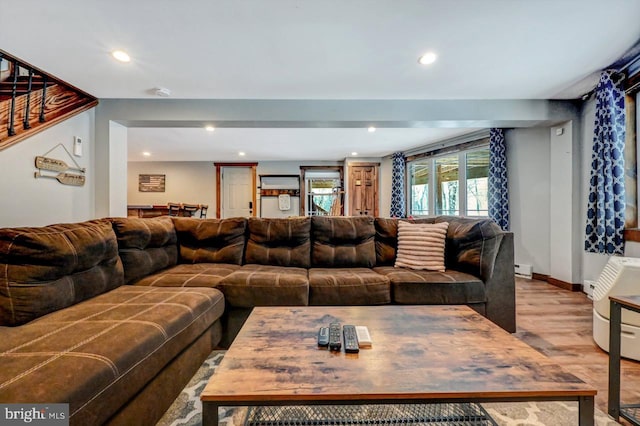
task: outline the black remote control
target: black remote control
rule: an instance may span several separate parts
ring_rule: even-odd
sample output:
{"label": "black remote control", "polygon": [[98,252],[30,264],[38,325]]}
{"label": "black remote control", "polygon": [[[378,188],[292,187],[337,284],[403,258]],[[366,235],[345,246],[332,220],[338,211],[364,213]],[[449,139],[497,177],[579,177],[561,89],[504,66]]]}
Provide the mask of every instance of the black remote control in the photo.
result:
{"label": "black remote control", "polygon": [[355,326],[353,325],[345,325],[343,328],[344,339],[345,353],[359,353],[359,346]]}
{"label": "black remote control", "polygon": [[342,346],[341,337],[341,328],[339,323],[331,323],[329,327],[329,349],[332,351],[340,351]]}
{"label": "black remote control", "polygon": [[318,346],[325,347],[329,346],[329,328],[327,327],[322,327],[319,329],[318,336]]}

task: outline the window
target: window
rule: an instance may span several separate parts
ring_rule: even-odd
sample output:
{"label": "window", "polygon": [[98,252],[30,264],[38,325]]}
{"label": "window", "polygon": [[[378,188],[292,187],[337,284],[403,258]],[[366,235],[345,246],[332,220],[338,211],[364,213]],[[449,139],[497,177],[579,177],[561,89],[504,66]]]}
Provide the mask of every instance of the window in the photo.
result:
{"label": "window", "polygon": [[343,175],[343,168],[338,166],[301,166],[302,190],[303,194],[301,210],[301,214],[308,216],[339,216],[343,215],[343,202],[344,192],[342,187]]}
{"label": "window", "polygon": [[436,215],[459,215],[459,195],[460,191],[459,178],[459,161],[458,154],[454,156],[448,156],[435,159],[436,193]]}
{"label": "window", "polygon": [[311,216],[319,216],[338,215],[335,211],[339,206],[340,181],[338,175],[334,178],[307,178],[305,187],[307,188],[307,208],[306,215]]}
{"label": "window", "polygon": [[426,164],[419,162],[410,164],[409,169],[410,189],[412,196],[410,206],[410,211],[415,215],[427,215],[429,211],[429,194],[430,162]]}
{"label": "window", "polygon": [[409,199],[409,214],[414,216],[431,215],[445,215],[488,216],[488,186],[489,152],[488,146],[484,145],[478,148],[477,145],[472,149],[451,154],[435,155],[428,158],[422,158],[408,163]]}
{"label": "window", "polygon": [[467,216],[488,216],[488,185],[489,163],[489,149],[475,151],[466,153],[466,212]]}

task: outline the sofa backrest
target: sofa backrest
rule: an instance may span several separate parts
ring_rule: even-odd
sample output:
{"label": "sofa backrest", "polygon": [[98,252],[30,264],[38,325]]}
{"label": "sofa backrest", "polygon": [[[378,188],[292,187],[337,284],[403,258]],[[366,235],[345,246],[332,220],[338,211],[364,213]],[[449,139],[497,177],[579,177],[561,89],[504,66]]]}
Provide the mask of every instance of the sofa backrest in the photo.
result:
{"label": "sofa backrest", "polygon": [[434,219],[436,223],[443,222],[449,223],[446,241],[445,254],[445,262],[447,267],[472,274],[486,281],[493,271],[497,254],[500,248],[505,232],[491,219],[477,219],[452,216],[439,216]]}
{"label": "sofa backrest", "polygon": [[177,264],[178,252],[176,232],[171,217],[162,216],[155,218],[111,218],[113,228],[117,237],[119,252],[124,268],[125,283],[130,284],[150,274]]}
{"label": "sofa backrest", "polygon": [[[493,270],[495,261],[504,233],[496,223],[489,219],[478,219],[453,216],[439,216],[426,218],[412,219],[400,219],[416,223],[438,223],[449,222],[445,246],[445,264],[447,268],[469,273],[482,279],[486,280]],[[398,219],[376,218],[375,222],[376,232],[376,261],[378,266],[386,266],[395,264],[397,245],[397,225]]]}
{"label": "sofa backrest", "polygon": [[88,222],[69,224],[59,224],[35,228],[0,228],[0,325],[13,326],[22,324],[49,313],[75,304],[122,285],[124,281],[123,268],[118,252],[116,236],[108,220],[97,220]]}
{"label": "sofa backrest", "polygon": [[254,264],[308,268],[311,262],[311,219],[307,217],[281,218],[252,218],[248,218],[248,236],[245,255],[245,263]]}
{"label": "sofa backrest", "polygon": [[393,266],[395,262],[398,242],[397,242],[398,220],[393,218],[386,218],[376,217],[374,222],[376,234],[375,238],[376,266]]}
{"label": "sofa backrest", "polygon": [[376,263],[375,234],[374,218],[369,216],[337,217],[314,216],[311,221],[312,243],[311,263],[313,267],[373,267]]}
{"label": "sofa backrest", "polygon": [[245,218],[211,219],[172,217],[177,237],[179,252],[179,263],[213,263],[242,264],[245,242],[245,235],[247,222]]}

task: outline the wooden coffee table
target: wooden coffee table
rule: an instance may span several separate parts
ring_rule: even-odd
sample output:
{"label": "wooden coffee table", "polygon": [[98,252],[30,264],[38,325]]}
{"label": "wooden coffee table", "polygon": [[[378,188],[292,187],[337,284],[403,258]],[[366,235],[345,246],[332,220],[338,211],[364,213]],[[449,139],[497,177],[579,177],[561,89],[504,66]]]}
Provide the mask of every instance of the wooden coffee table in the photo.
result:
{"label": "wooden coffee table", "polygon": [[[594,397],[597,391],[544,356],[466,306],[410,306],[388,305],[360,307],[267,307],[254,309],[201,395],[204,425],[217,425],[219,406],[305,405],[310,404],[423,404],[427,403],[570,400],[579,402],[579,425],[594,425]],[[354,354],[332,352],[317,347],[317,330],[333,321],[343,324],[367,325],[374,346]]]}

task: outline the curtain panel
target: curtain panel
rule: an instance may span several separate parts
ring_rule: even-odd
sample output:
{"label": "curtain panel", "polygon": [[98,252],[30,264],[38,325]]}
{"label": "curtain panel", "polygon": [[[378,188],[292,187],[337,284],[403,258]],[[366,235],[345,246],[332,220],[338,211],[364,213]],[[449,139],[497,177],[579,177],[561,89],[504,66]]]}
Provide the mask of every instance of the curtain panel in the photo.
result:
{"label": "curtain panel", "polygon": [[393,218],[399,218],[406,217],[406,199],[405,182],[406,160],[404,154],[401,152],[397,152],[392,155],[392,177],[391,200],[390,216]]}
{"label": "curtain panel", "polygon": [[596,109],[590,178],[590,188],[588,197],[585,245],[585,251],[606,254],[624,254],[624,240],[623,235],[625,220],[625,210],[624,157],[626,130],[625,99],[621,76],[612,70],[605,70],[601,75],[596,91]]}
{"label": "curtain panel", "polygon": [[493,128],[490,129],[489,144],[490,155],[489,164],[488,191],[489,217],[492,219],[505,231],[509,229],[509,214],[508,189],[505,139],[503,129]]}

